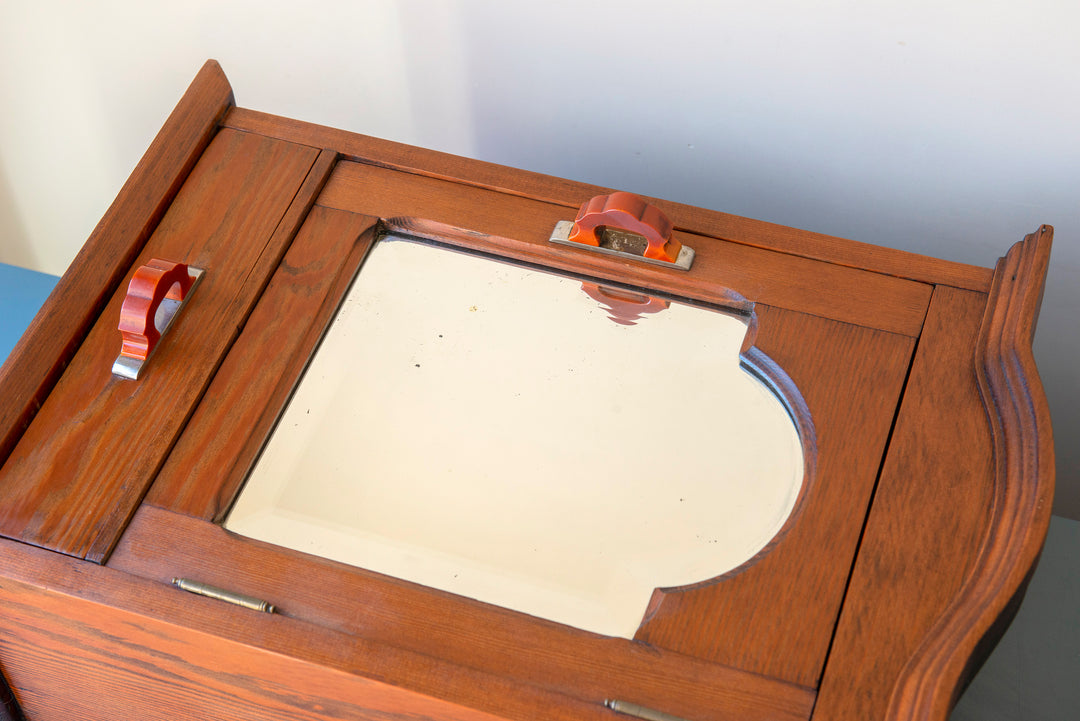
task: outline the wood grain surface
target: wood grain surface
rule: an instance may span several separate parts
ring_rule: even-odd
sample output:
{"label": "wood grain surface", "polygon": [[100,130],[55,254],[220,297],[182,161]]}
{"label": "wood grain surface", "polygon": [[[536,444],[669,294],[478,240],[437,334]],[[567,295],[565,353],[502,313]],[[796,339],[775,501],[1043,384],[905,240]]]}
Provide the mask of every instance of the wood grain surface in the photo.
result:
{"label": "wood grain surface", "polygon": [[318,207],[313,208],[205,395],[147,496],[146,502],[210,520],[221,520],[248,472],[321,335],[332,318],[372,239],[376,218]]}
{"label": "wood grain surface", "polygon": [[[267,600],[279,607],[280,616],[378,644],[384,644],[505,679],[507,683],[535,687],[589,704],[598,704],[606,698],[620,698],[690,719],[807,719],[813,702],[813,690],[714,663],[708,663],[642,643],[599,636],[272,545],[241,538],[207,522],[143,504],[109,561],[109,568],[167,584],[173,576],[189,577]],[[543,717],[547,711],[539,706],[524,718]],[[301,626],[291,642],[302,648],[306,642],[299,634]],[[396,672],[388,663],[383,669],[391,680]]]}
{"label": "wood grain surface", "polygon": [[1049,415],[1030,350],[1049,254],[1051,229],[1045,226],[1012,249],[998,265],[989,301],[985,295],[941,287],[937,289],[874,503],[814,715],[822,719],[877,718],[944,721],[967,681],[997,641],[1019,604],[1048,527],[1054,476]]}
{"label": "wood grain surface", "polygon": [[[783,540],[770,545],[767,556],[715,583],[660,593],[637,638],[653,645],[812,688],[818,681],[862,524],[862,516],[874,485],[913,346],[911,338],[758,304],[757,345],[785,369],[806,398],[814,423],[827,429],[818,435],[820,466],[811,491],[801,500],[802,516],[793,522]],[[288,332],[283,354],[293,356],[260,379],[260,367],[245,360],[227,360],[220,384],[231,415],[237,422],[223,419],[221,411],[198,418],[196,435],[179,443],[180,455],[168,461],[160,486],[149,495],[153,504],[206,518],[219,518],[230,502],[325,324],[321,309],[313,332],[300,326]],[[282,314],[294,304],[299,318],[308,313],[305,303],[325,309],[324,297],[332,279],[308,290],[303,283],[318,284],[314,276],[283,277],[282,296],[267,294],[268,310],[251,323],[235,347],[239,349],[260,347],[267,333],[282,333]],[[424,178],[422,210],[458,223],[484,223],[448,183],[430,187]],[[310,232],[312,246],[349,248],[354,236],[330,238],[339,228],[320,221]],[[513,209],[514,223],[527,225],[544,216],[544,205],[522,199]],[[461,234],[477,247],[501,245],[520,259],[522,241],[504,242],[476,232]],[[377,186],[355,197],[383,211]],[[223,461],[233,456],[241,460],[226,466],[200,461],[199,448],[208,447],[209,457]],[[785,614],[785,609],[805,596],[801,616]],[[409,229],[413,224],[393,218],[387,225]],[[335,181],[331,180],[315,208],[321,208]],[[395,634],[407,622],[394,615]],[[427,602],[435,607],[442,597],[434,593]],[[424,643],[431,633],[417,632],[418,642]],[[379,187],[395,187],[391,178]],[[288,368],[293,380],[279,375]],[[334,280],[340,294],[345,284]]]}
{"label": "wood grain surface", "polygon": [[664,590],[654,602],[656,610],[639,629],[636,640],[809,687],[817,685],[828,650],[867,507],[882,460],[913,347],[912,339],[758,305],[758,329],[755,344],[786,371],[804,396],[817,433],[817,468],[800,513],[785,536],[766,553],[714,582],[685,589]]}
{"label": "wood grain surface", "polygon": [[977,671],[1015,615],[1042,548],[1050,522],[1055,472],[1050,414],[1032,354],[1032,344],[1048,268],[1053,229],[1044,225],[1012,248],[999,262],[976,349],[975,366],[980,391],[993,437],[994,463],[992,478],[993,503],[987,531],[970,575],[906,666],[890,700],[887,719],[944,720],[972,675]]}
{"label": "wood grain surface", "polygon": [[483,235],[497,236],[499,245],[525,260],[592,273],[606,273],[606,278],[701,300],[713,298],[723,289],[730,289],[753,301],[912,336],[919,334],[931,288],[927,285],[880,274],[676,231],[675,238],[697,251],[693,268],[687,273],[552,244],[548,240],[557,221],[574,218],[561,206],[422,176],[403,173],[372,166],[342,162],[336,168],[317,204],[385,218],[407,217],[452,225],[467,230],[460,240]]}
{"label": "wood grain surface", "polygon": [[217,129],[217,125],[233,101],[232,89],[216,61],[208,61],[194,80],[79,253],[0,370],[0,463],[5,459],[50,392],[109,298],[122,280]]}
{"label": "wood grain surface", "polygon": [[546,717],[560,721],[601,721],[608,716],[600,703],[587,703],[439,661],[274,614],[258,613],[50,552],[7,541],[0,541],[5,577],[0,586],[0,644],[13,689],[26,714],[33,721],[95,721],[175,719],[350,721],[357,719],[391,720],[489,721],[495,718],[531,719],[527,709],[543,709]]}
{"label": "wood grain surface", "polygon": [[[119,288],[0,472],[0,534],[95,561],[104,559],[142,496],[281,255],[280,248],[288,244],[296,228],[281,223],[319,153],[313,149],[225,129],[215,137],[136,261],[137,266],[155,257],[204,268],[205,276],[138,382],[113,377],[110,369],[121,345],[117,325],[127,283]],[[303,215],[296,212],[290,221],[297,227]],[[321,186],[319,181],[309,189],[312,198]]]}
{"label": "wood grain surface", "polygon": [[[363,163],[535,199],[573,209],[568,217],[572,219],[578,207],[592,196],[614,190],[433,151],[241,108],[233,108],[224,120],[226,126],[315,146],[336,148],[345,156]],[[672,218],[677,229],[743,244],[927,283],[937,283],[983,291],[989,290],[992,273],[986,268],[949,262],[925,256],[802,230],[658,199],[647,198]]]}
{"label": "wood grain surface", "polygon": [[986,302],[986,294],[941,287],[935,293],[875,498],[822,686],[815,719],[884,718],[895,678],[963,581],[976,554],[989,514],[993,491],[986,482],[992,467],[992,445],[973,369],[974,350]]}

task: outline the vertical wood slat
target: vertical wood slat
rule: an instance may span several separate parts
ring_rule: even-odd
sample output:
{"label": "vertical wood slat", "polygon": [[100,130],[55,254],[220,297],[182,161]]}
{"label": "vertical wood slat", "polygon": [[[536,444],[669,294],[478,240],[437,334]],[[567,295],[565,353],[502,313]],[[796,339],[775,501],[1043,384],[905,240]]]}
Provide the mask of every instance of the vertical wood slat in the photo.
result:
{"label": "vertical wood slat", "polygon": [[108,300],[216,132],[221,119],[233,103],[233,92],[219,65],[211,59],[202,68],[79,253],[0,370],[0,463],[8,456]]}
{"label": "vertical wood slat", "polygon": [[[968,574],[986,526],[992,501],[992,487],[985,481],[992,473],[992,443],[976,381],[973,361],[986,295],[940,286],[935,293],[875,498],[815,710],[815,719],[883,718],[898,674]],[[933,583],[911,584],[910,579],[922,575]]]}
{"label": "vertical wood slat", "polygon": [[309,355],[335,311],[371,242],[377,218],[324,208],[313,208],[236,342],[212,382],[183,434],[147,495],[146,502],[207,520],[217,520],[226,512],[276,419]]}
{"label": "vertical wood slat", "polygon": [[[944,721],[964,685],[992,649],[1017,609],[1048,528],[1054,479],[1053,448],[1049,412],[1030,350],[1049,258],[1052,229],[1043,225],[999,261],[990,296],[944,287],[937,287],[890,453],[875,500],[815,712],[817,719],[877,718]],[[912,585],[910,577],[925,579]]]}
{"label": "vertical wood slat", "polygon": [[1055,477],[1053,442],[1049,409],[1034,362],[1032,343],[1043,295],[1053,233],[1052,227],[1044,225],[1011,248],[1008,254],[999,261],[976,348],[975,369],[993,440],[994,467],[990,482],[994,498],[987,532],[974,562],[972,572],[904,669],[890,701],[887,719],[945,719],[963,688],[997,642],[1016,613],[1044,543],[1050,520]]}
{"label": "vertical wood slat", "polygon": [[127,284],[119,287],[65,372],[0,471],[0,534],[99,563],[108,555],[266,280],[280,254],[271,246],[291,241],[291,230],[275,233],[319,154],[315,149],[225,129],[215,137],[136,261],[136,266],[155,257],[204,268],[205,276],[137,382],[113,377],[111,367],[120,347],[116,325]]}

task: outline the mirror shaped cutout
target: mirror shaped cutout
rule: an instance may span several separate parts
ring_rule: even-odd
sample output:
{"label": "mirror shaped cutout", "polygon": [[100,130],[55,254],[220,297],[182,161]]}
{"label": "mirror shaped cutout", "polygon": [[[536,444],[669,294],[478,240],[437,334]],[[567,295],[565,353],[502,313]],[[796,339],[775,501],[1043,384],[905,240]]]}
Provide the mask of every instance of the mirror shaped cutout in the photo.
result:
{"label": "mirror shaped cutout", "polygon": [[739,363],[748,317],[609,287],[390,234],[374,245],[224,524],[233,532],[597,633],[632,638],[656,589],[705,581],[735,568],[758,553],[779,531],[794,508],[804,477],[803,445],[787,408],[777,395]]}

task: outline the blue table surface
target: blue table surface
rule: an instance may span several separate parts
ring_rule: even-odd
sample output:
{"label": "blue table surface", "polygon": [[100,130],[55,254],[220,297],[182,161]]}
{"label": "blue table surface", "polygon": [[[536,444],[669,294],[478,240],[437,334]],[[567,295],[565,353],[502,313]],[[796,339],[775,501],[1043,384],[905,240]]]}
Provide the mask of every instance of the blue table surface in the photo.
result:
{"label": "blue table surface", "polygon": [[58,281],[58,277],[35,271],[0,263],[0,364],[6,359]]}

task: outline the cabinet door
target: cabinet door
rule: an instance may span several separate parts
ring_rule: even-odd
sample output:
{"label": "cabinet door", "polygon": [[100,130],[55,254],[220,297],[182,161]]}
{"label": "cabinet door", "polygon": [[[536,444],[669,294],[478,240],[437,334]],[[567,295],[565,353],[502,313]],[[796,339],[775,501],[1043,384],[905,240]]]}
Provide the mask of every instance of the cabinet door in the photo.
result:
{"label": "cabinet door", "polygon": [[[660,269],[551,245],[547,240],[556,222],[574,216],[571,208],[376,167],[341,161],[209,386],[111,560],[109,566],[163,582],[184,576],[268,600],[297,625],[290,649],[301,657],[316,651],[301,638],[308,623],[437,659],[448,668],[470,668],[512,684],[511,699],[480,698],[460,684],[410,676],[402,666],[389,673],[390,682],[485,710],[527,707],[536,688],[558,692],[557,704],[597,704],[606,698],[622,699],[692,719],[753,707],[758,717],[807,717],[822,667],[930,288],[920,283],[677,231],[699,256],[690,273]],[[783,370],[806,402],[801,421],[808,469],[796,507],[776,537],[760,553],[726,574],[689,586],[657,590],[633,639],[608,638],[452,594],[226,533],[220,525],[342,299],[373,242],[390,231],[606,282],[623,284],[700,303],[718,304],[735,292],[756,302],[744,356],[761,355]],[[350,666],[358,674],[379,674],[369,660],[353,657]]]}

